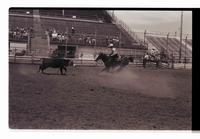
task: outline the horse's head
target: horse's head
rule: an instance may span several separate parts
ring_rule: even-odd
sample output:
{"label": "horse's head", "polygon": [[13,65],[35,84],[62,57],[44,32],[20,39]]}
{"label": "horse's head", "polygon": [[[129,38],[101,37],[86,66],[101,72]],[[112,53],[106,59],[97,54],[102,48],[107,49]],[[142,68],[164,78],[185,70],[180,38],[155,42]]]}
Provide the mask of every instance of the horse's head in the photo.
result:
{"label": "horse's head", "polygon": [[105,54],[101,52],[100,52],[95,60],[96,61],[100,60],[101,58],[101,60],[105,58],[106,54]]}

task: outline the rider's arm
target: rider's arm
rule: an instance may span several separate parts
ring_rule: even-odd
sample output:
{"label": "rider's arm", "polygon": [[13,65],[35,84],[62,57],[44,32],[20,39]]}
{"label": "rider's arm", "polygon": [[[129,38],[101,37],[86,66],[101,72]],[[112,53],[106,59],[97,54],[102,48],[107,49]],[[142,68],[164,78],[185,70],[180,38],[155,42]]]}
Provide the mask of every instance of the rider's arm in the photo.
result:
{"label": "rider's arm", "polygon": [[112,56],[114,53],[114,51],[110,51],[112,52],[108,55]]}

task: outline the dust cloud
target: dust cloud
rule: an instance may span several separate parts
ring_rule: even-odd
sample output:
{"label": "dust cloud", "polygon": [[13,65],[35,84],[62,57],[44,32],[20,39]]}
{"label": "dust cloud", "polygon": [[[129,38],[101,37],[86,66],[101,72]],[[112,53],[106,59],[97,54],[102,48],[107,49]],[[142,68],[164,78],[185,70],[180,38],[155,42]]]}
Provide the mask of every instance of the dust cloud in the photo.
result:
{"label": "dust cloud", "polygon": [[174,98],[173,90],[168,84],[168,83],[167,79],[152,75],[146,74],[138,74],[134,72],[134,70],[125,69],[121,71],[116,73],[109,73],[103,72],[99,74],[97,79],[100,85],[110,88],[128,91],[134,93],[141,93],[141,94],[150,96],[155,97],[161,97]]}

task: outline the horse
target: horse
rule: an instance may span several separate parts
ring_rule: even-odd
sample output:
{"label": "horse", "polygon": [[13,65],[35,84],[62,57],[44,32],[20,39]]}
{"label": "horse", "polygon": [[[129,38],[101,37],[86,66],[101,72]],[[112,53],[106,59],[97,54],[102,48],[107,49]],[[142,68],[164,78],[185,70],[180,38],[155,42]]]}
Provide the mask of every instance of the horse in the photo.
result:
{"label": "horse", "polygon": [[153,56],[149,54],[145,54],[147,55],[144,55],[143,60],[143,67],[146,68],[146,63],[148,62],[152,62],[156,63],[156,64],[157,69],[159,66],[160,58],[158,54],[154,56]]}
{"label": "horse", "polygon": [[110,58],[112,57],[108,55],[101,52],[100,52],[96,59],[95,58],[96,63],[98,60],[102,60],[104,64],[105,68],[101,71],[105,71],[110,72],[110,70],[115,68],[118,67],[120,68],[116,71],[119,71],[123,69],[123,68],[129,64],[129,58],[125,57],[125,56],[123,57],[119,60],[113,60],[113,58]]}
{"label": "horse", "polygon": [[161,53],[159,54],[160,56],[160,63],[164,63],[168,65],[168,68],[170,63],[170,58],[168,54]]}
{"label": "horse", "polygon": [[143,67],[145,68],[146,67],[146,63],[148,62],[152,62],[156,63],[156,67],[158,68],[162,63],[166,63],[169,67],[169,56],[165,54],[157,53],[159,54],[157,54],[154,56],[153,56],[149,54],[144,55],[143,60]]}
{"label": "horse", "polygon": [[43,74],[45,72],[43,71],[49,67],[56,68],[60,68],[60,72],[62,76],[63,75],[63,71],[62,71],[64,68],[66,74],[67,69],[65,68],[68,66],[73,66],[73,61],[68,59],[60,58],[42,58],[42,63],[39,67],[39,68],[38,72],[42,71]]}

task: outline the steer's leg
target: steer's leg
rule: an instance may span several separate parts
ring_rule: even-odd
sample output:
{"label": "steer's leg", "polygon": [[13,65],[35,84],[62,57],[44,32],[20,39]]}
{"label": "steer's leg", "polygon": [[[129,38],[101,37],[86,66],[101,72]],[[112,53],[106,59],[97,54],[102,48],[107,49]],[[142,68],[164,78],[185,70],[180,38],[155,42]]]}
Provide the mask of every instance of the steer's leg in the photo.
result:
{"label": "steer's leg", "polygon": [[43,67],[41,68],[42,72],[43,73],[45,72],[43,71],[47,68],[45,67]]}
{"label": "steer's leg", "polygon": [[61,66],[60,69],[61,75],[63,75],[62,68]]}
{"label": "steer's leg", "polygon": [[63,68],[65,71],[66,74],[67,70],[67,69],[64,65]]}
{"label": "steer's leg", "polygon": [[41,71],[41,65],[40,65],[38,70],[37,73]]}
{"label": "steer's leg", "polygon": [[44,73],[44,69],[46,69],[46,67],[42,65],[40,65],[39,68],[38,72],[42,71],[42,73]]}

